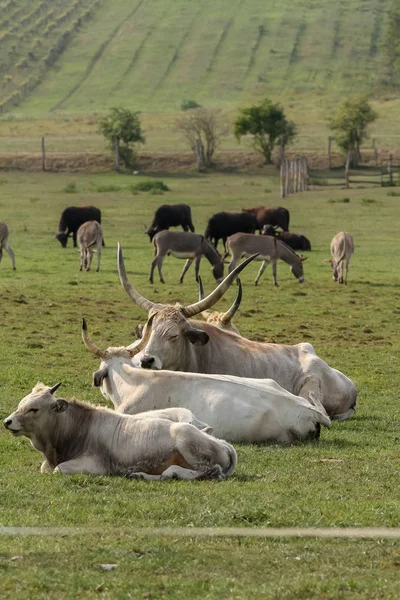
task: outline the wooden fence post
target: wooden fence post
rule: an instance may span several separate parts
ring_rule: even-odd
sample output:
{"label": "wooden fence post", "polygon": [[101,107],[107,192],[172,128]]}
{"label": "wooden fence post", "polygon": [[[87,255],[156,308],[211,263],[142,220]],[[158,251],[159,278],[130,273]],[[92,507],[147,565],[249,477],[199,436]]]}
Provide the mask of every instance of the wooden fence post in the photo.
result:
{"label": "wooden fence post", "polygon": [[375,138],[372,138],[372,147],[374,152],[374,156],[375,166],[376,168],[378,165],[378,152],[376,146],[376,142]]}
{"label": "wooden fence post", "polygon": [[303,164],[303,168],[304,186],[304,190],[307,191],[308,189],[308,167],[307,158],[304,156],[302,160]]}
{"label": "wooden fence post", "polygon": [[46,137],[42,136],[41,144],[42,152],[42,171],[44,171],[46,170],[45,153],[45,138]]}
{"label": "wooden fence post", "polygon": [[393,158],[392,154],[389,155],[388,164],[388,169],[389,181],[389,185],[392,186],[393,184],[393,177],[392,166]]}
{"label": "wooden fence post", "polygon": [[118,174],[120,171],[120,164],[119,145],[119,140],[116,138],[114,138],[115,157],[115,161],[116,171]]}
{"label": "wooden fence post", "polygon": [[289,184],[290,182],[289,163],[288,159],[286,159],[284,160],[285,170],[285,193],[286,197],[289,193],[290,195],[290,188]]}
{"label": "wooden fence post", "polygon": [[285,174],[284,170],[285,168],[284,161],[282,161],[280,165],[280,195],[282,199],[285,198],[286,194],[285,193]]}
{"label": "wooden fence post", "polygon": [[282,164],[285,159],[285,147],[283,137],[282,135],[280,138],[280,152],[279,157],[280,163],[282,166]]}
{"label": "wooden fence post", "polygon": [[328,168],[330,171],[331,167],[331,146],[332,138],[330,135],[328,138]]}
{"label": "wooden fence post", "polygon": [[350,186],[350,178],[349,180],[350,174],[350,152],[347,152],[346,158],[345,173],[345,187],[348,189]]}

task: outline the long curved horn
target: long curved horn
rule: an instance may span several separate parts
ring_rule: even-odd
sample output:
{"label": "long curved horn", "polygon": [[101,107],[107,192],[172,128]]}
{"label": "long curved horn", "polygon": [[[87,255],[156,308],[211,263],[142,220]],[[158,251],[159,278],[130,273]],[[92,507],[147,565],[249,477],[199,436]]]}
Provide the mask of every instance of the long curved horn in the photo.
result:
{"label": "long curved horn", "polygon": [[232,271],[218,286],[214,291],[202,300],[196,303],[182,308],[181,310],[186,317],[191,317],[204,311],[212,307],[224,294],[230,286],[233,281],[242,270],[260,254],[256,253],[245,260]]}
{"label": "long curved horn", "polygon": [[145,325],[144,328],[142,337],[134,347],[129,350],[130,356],[132,357],[139,353],[139,352],[145,348],[150,337],[153,319],[154,318],[154,314],[153,314]]}
{"label": "long curved horn", "polygon": [[89,336],[87,329],[87,323],[84,317],[82,320],[82,339],[84,344],[87,349],[97,356],[102,359],[106,359],[108,357],[108,353],[104,350],[103,350],[93,343]]}
{"label": "long curved horn", "polygon": [[60,382],[56,384],[49,389],[50,394],[54,394],[54,393],[62,384],[62,382]]}
{"label": "long curved horn", "polygon": [[232,319],[237,311],[240,305],[242,298],[242,286],[240,278],[239,277],[237,281],[238,285],[238,292],[236,297],[232,305],[228,311],[224,313],[224,314],[221,318],[221,322],[224,324],[228,324]]}
{"label": "long curved horn", "polygon": [[148,312],[156,305],[138,293],[129,281],[127,277],[126,271],[123,258],[122,249],[118,242],[117,258],[118,270],[121,283],[125,290],[131,298],[137,305]]}
{"label": "long curved horn", "polygon": [[[199,288],[199,301],[203,300],[204,298],[204,290],[201,277],[199,274],[198,278]],[[202,315],[206,320],[210,316],[210,312],[208,311],[204,311],[203,310]]]}

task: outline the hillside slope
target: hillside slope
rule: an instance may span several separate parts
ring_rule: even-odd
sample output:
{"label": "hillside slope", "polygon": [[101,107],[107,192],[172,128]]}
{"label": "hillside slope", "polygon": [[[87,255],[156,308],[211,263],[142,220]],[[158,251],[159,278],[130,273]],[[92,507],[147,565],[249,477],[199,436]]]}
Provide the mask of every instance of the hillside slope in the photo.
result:
{"label": "hillside slope", "polygon": [[[51,5],[53,10],[71,11],[71,19],[76,20],[78,14],[90,9],[90,20],[80,22],[55,60],[39,68],[36,61],[28,61],[28,75],[42,81],[32,92],[35,82],[26,90],[29,94],[18,110],[22,115],[37,115],[52,112],[92,113],[120,103],[142,110],[170,111],[178,109],[183,99],[194,99],[203,104],[230,107],[266,95],[282,100],[287,99],[327,96],[333,99],[357,90],[376,96],[395,91],[396,49],[388,53],[388,36],[393,35],[392,0],[279,0],[211,0],[91,0],[4,0],[0,18],[7,14],[3,6],[11,5],[17,14],[16,22],[21,23],[21,15],[31,13],[42,5]],[[3,77],[0,88],[3,99],[12,84]],[[0,58],[9,57],[9,45],[0,44]],[[24,23],[17,32],[24,39]],[[19,75],[11,81],[21,81]],[[42,37],[38,28],[35,35]]]}

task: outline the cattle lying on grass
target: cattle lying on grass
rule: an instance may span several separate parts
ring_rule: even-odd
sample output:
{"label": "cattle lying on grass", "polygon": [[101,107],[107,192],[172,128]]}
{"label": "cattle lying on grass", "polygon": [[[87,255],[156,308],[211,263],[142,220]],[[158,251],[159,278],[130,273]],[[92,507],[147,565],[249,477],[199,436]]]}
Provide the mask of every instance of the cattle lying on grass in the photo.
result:
{"label": "cattle lying on grass", "polygon": [[0,263],[3,255],[3,248],[8,253],[11,258],[12,262],[13,270],[16,270],[15,256],[14,253],[10,247],[8,242],[9,236],[9,230],[7,224],[3,222],[0,222]]}
{"label": "cattle lying on grass", "polygon": [[170,255],[180,259],[187,259],[180,277],[179,282],[183,284],[184,276],[195,259],[195,273],[196,281],[198,281],[200,264],[202,258],[204,255],[212,266],[212,274],[217,281],[221,281],[223,277],[224,264],[222,258],[213,245],[201,235],[188,232],[176,232],[163,230],[154,236],[153,241],[156,251],[156,255],[151,264],[149,279],[150,283],[153,283],[153,274],[157,266],[161,283],[165,283],[162,273],[162,265],[166,255]]}
{"label": "cattle lying on grass", "polygon": [[192,220],[190,206],[186,204],[179,204],[169,205],[165,204],[157,208],[151,225],[146,232],[149,236],[151,242],[153,238],[159,231],[167,230],[172,227],[182,226],[185,232],[189,231],[194,232],[195,230]]}
{"label": "cattle lying on grass", "polygon": [[205,233],[205,238],[209,240],[217,248],[219,240],[223,240],[224,249],[226,249],[226,241],[228,237],[238,232],[254,233],[257,227],[257,222],[254,215],[242,212],[243,213],[235,213],[221,212],[212,216],[209,220]]}
{"label": "cattle lying on grass", "polygon": [[185,479],[208,478],[222,479],[232,474],[236,466],[237,456],[233,447],[223,440],[219,440],[187,423],[176,423],[164,418],[150,418],[121,414],[109,409],[80,402],[55,398],[54,393],[60,384],[49,388],[40,383],[19,404],[17,410],[4,420],[5,427],[15,436],[27,436],[35,448],[43,453],[45,459],[40,471],[66,474],[119,475],[129,477],[142,477],[146,479],[165,479],[174,478]]}
{"label": "cattle lying on grass", "polygon": [[255,285],[257,285],[262,274],[269,263],[271,262],[274,286],[278,286],[276,274],[276,269],[278,258],[289,264],[291,271],[301,284],[304,282],[303,262],[306,258],[299,256],[283,242],[269,236],[262,236],[238,233],[230,237],[227,242],[227,252],[224,258],[231,254],[232,257],[228,269],[230,273],[242,257],[248,257],[258,252],[257,260],[263,261],[255,280]]}
{"label": "cattle lying on grass", "polygon": [[[333,280],[341,284],[347,285],[347,281],[350,259],[354,251],[354,242],[353,238],[349,233],[341,232],[336,234],[332,240],[330,248],[332,258],[327,261],[331,264],[333,272]],[[344,278],[344,266],[346,269],[346,273]]]}
{"label": "cattle lying on grass", "polygon": [[80,249],[80,270],[84,269],[88,272],[90,270],[93,257],[94,247],[96,245],[98,262],[96,271],[99,272],[100,268],[102,241],[103,238],[101,225],[96,221],[88,221],[81,225],[78,231],[77,236],[78,245]]}
{"label": "cattle lying on grass", "polygon": [[257,223],[257,228],[261,234],[261,232],[264,225],[270,225],[274,227],[280,227],[285,232],[289,231],[290,212],[286,208],[282,207],[270,208],[259,206],[259,207],[247,209],[242,209],[243,212],[251,214],[255,216]]}
{"label": "cattle lying on grass", "polygon": [[223,375],[216,375],[167,371],[156,372],[133,367],[131,360],[136,351],[123,348],[110,348],[103,350],[96,346],[89,337],[85,320],[83,324],[82,335],[85,346],[93,353],[101,359],[100,369],[94,373],[93,380],[95,386],[99,387],[104,397],[112,402],[119,413],[137,414],[152,408],[163,409],[171,406],[186,408],[195,413],[196,417],[210,424],[215,436],[238,442],[268,442],[291,443],[302,440],[319,438],[320,425],[330,426],[330,420],[323,407],[311,392],[309,401],[291,394],[271,379],[254,379]]}
{"label": "cattle lying on grass", "polygon": [[[68,237],[72,234],[74,247],[77,247],[77,233],[80,226],[87,221],[96,221],[101,224],[101,211],[97,208],[93,206],[87,206],[79,207],[71,206],[64,210],[59,221],[58,232],[55,237],[59,240],[63,248],[67,247]],[[104,238],[101,243],[104,247]]]}
{"label": "cattle lying on grass", "polygon": [[118,266],[121,283],[131,299],[148,313],[148,319],[141,340],[135,342],[135,348],[140,354],[136,357],[141,367],[149,369],[163,369],[199,373],[231,374],[243,377],[272,379],[293,394],[308,399],[310,390],[314,393],[332,419],[347,419],[355,410],[357,394],[354,384],[344,374],[330,367],[317,356],[312,345],[308,343],[301,343],[293,346],[255,342],[203,322],[189,319],[211,308],[224,294],[236,277],[255,256],[248,258],[235,268],[212,293],[202,300],[188,306],[156,304],[142,296],[132,285],[127,278],[121,249],[119,245],[118,250]]}
{"label": "cattle lying on grass", "polygon": [[298,234],[291,232],[278,232],[275,228],[270,225],[265,225],[262,231],[263,235],[274,237],[278,240],[283,242],[287,245],[294,250],[311,251],[311,245],[309,240],[303,235]]}

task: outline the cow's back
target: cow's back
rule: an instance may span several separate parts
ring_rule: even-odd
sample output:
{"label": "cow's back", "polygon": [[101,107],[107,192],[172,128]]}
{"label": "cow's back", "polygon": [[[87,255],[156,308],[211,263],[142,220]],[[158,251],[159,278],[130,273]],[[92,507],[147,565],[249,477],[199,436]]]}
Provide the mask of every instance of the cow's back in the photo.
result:
{"label": "cow's back", "polygon": [[77,231],[82,224],[88,221],[96,221],[101,224],[101,211],[97,207],[91,206],[78,207],[72,206],[64,210],[61,216],[59,226],[59,231],[65,231],[67,228],[71,231]]}

